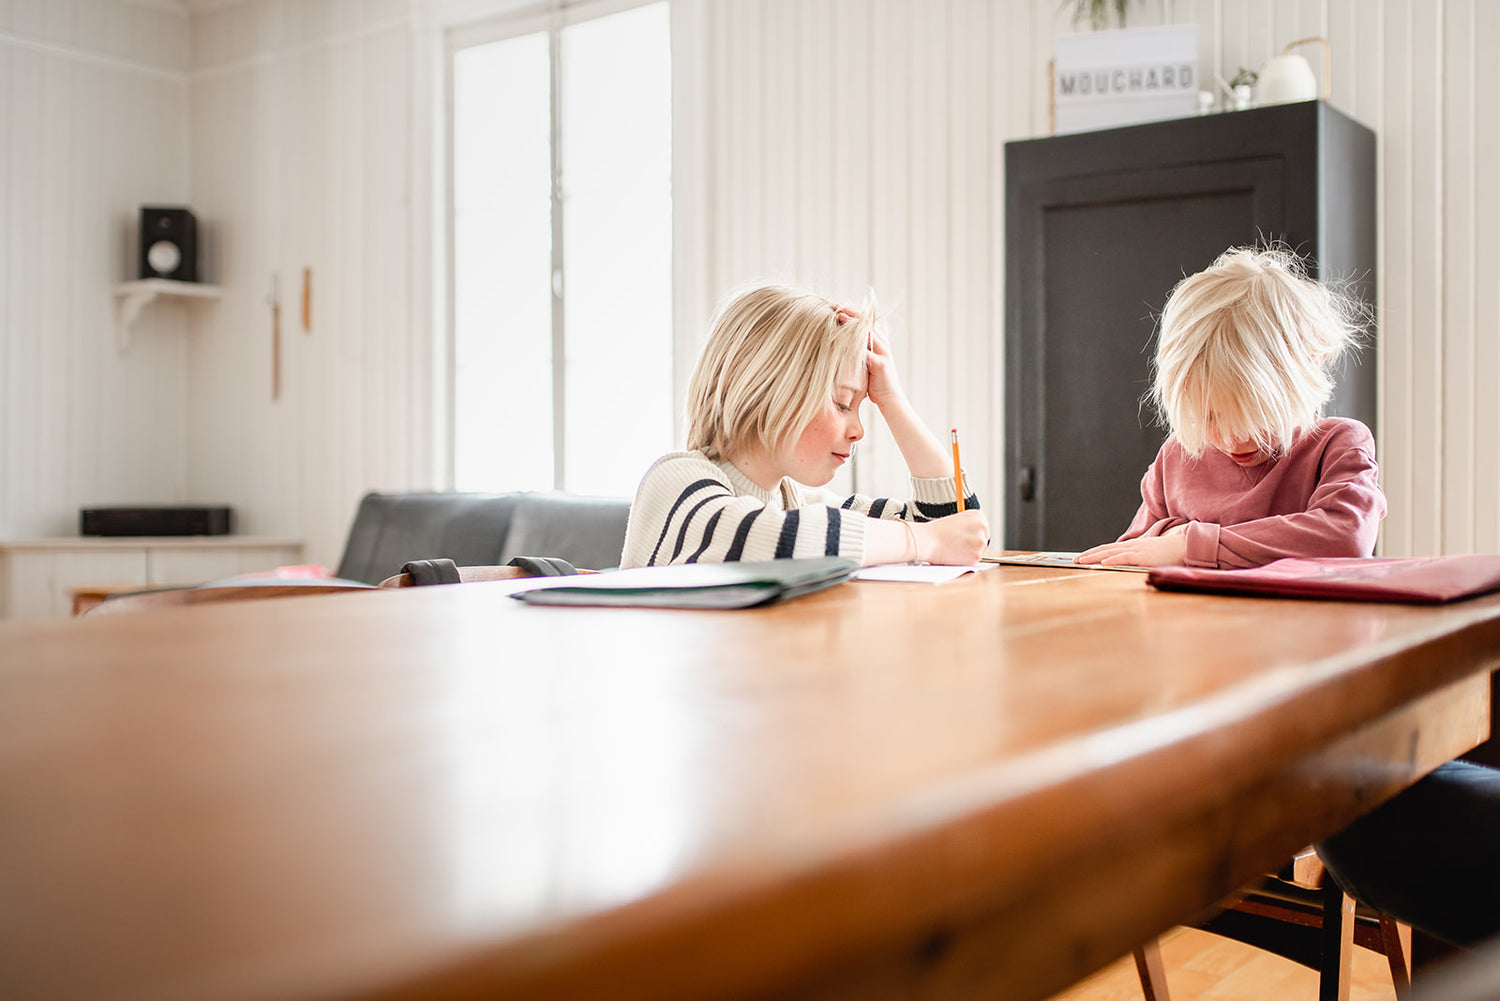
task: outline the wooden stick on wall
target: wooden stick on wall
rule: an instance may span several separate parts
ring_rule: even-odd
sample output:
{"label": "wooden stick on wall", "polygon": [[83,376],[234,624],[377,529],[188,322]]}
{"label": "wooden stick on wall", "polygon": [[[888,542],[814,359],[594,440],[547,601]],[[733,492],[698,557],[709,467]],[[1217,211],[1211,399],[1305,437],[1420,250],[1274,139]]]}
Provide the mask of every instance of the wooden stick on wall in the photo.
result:
{"label": "wooden stick on wall", "polygon": [[303,272],[302,296],[301,301],[301,318],[303,331],[310,334],[311,328],[311,267],[304,267]]}
{"label": "wooden stick on wall", "polygon": [[271,384],[271,398],[274,402],[280,396],[281,353],[280,312],[279,289],[279,276],[274,272],[271,279],[271,291],[268,299],[271,309],[272,340],[271,349],[272,361]]}

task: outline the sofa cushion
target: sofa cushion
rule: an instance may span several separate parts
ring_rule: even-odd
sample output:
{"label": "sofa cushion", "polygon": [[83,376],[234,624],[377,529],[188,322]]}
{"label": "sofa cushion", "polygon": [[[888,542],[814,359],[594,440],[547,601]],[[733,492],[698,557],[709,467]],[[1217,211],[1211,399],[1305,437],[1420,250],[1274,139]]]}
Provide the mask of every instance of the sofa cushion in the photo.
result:
{"label": "sofa cushion", "polygon": [[623,548],[630,506],[630,500],[555,493],[516,494],[502,563],[518,556],[558,557],[578,568],[599,570],[618,566]]}
{"label": "sofa cushion", "polygon": [[375,584],[399,571],[410,560],[447,558],[460,566],[503,565],[516,556],[557,556],[580,568],[599,569],[618,565],[630,503],[628,499],[587,497],[558,493],[512,493],[422,492],[385,494],[371,491],[360,501],[337,572],[339,577]]}

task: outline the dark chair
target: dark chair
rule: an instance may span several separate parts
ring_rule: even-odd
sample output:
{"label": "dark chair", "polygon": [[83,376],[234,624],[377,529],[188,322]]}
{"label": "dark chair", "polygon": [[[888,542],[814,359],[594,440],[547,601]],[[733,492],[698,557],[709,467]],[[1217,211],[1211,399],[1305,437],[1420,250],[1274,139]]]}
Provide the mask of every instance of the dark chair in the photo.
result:
{"label": "dark chair", "polygon": [[[1249,886],[1231,902],[1197,923],[1197,927],[1274,953],[1320,971],[1319,1001],[1348,1001],[1352,948],[1359,946],[1386,955],[1398,1001],[1410,997],[1411,929],[1389,917],[1359,905],[1327,874],[1312,847],[1299,852],[1285,867]],[[1134,950],[1136,963],[1146,1001],[1169,1001],[1169,993],[1156,939]]]}

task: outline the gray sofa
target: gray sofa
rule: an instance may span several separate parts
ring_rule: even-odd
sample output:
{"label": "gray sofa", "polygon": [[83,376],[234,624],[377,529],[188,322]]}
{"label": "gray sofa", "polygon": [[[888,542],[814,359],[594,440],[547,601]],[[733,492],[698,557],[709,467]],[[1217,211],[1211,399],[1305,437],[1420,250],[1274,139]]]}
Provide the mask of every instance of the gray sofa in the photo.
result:
{"label": "gray sofa", "polygon": [[604,569],[619,565],[630,504],[630,500],[543,492],[519,492],[492,494],[449,492],[409,493],[369,493],[361,498],[337,571],[338,577],[374,584],[397,573],[407,561],[446,558],[461,566],[504,565],[517,556],[560,557],[580,569]]}

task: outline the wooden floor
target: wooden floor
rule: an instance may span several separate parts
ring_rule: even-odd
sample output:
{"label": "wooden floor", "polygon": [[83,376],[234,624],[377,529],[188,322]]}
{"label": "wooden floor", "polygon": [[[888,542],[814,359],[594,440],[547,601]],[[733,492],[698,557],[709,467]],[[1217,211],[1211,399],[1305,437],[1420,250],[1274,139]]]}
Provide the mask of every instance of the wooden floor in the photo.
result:
{"label": "wooden floor", "polygon": [[[1160,940],[1168,988],[1173,1001],[1316,1001],[1318,986],[1317,972],[1261,950],[1195,929],[1175,928]],[[1133,959],[1128,956],[1056,996],[1050,1001],[1142,1001],[1143,996]],[[1385,957],[1358,947],[1354,951],[1350,1001],[1394,1001],[1394,991]]]}

